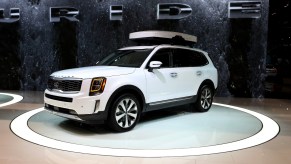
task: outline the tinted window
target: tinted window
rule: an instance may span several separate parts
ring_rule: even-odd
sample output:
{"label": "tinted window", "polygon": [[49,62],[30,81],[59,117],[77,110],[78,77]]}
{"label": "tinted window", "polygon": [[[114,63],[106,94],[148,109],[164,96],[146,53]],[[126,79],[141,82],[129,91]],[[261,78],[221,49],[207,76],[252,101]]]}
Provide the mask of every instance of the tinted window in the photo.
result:
{"label": "tinted window", "polygon": [[203,66],[209,63],[206,57],[200,52],[190,50],[182,49],[175,49],[173,52],[173,66],[176,67],[190,67]]}
{"label": "tinted window", "polygon": [[157,51],[153,56],[150,61],[158,61],[162,62],[161,68],[170,67],[170,56],[171,52],[170,49],[161,49]]}
{"label": "tinted window", "polygon": [[144,61],[148,56],[152,50],[153,49],[148,49],[144,50],[119,50],[111,54],[99,62],[98,65],[114,66],[129,67],[140,67]]}

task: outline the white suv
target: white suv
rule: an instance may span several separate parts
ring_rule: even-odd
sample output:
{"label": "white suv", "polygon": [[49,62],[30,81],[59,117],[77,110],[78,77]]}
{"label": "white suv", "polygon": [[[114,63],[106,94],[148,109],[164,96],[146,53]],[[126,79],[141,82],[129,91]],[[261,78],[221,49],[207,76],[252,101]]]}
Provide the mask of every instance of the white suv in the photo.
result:
{"label": "white suv", "polygon": [[56,72],[51,75],[48,82],[48,87],[45,92],[44,99],[46,109],[54,114],[71,119],[87,123],[93,123],[104,122],[108,124],[111,129],[121,132],[128,131],[134,128],[140,117],[141,113],[164,108],[186,104],[193,104],[192,107],[201,112],[205,112],[209,110],[211,106],[215,89],[217,88],[217,71],[207,53],[203,51],[183,46],[169,45],[160,45],[156,46],[138,46],[119,49],[102,60],[95,66],[71,69]]}

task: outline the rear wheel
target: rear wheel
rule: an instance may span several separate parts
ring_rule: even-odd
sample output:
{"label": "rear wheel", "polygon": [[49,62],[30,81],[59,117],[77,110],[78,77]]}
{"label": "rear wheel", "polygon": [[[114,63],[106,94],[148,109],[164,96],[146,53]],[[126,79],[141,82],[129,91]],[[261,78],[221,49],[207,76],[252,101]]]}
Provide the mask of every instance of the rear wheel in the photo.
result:
{"label": "rear wheel", "polygon": [[141,108],[139,103],[137,99],[134,95],[130,94],[124,94],[115,100],[111,109],[108,121],[108,124],[110,128],[118,132],[125,132],[130,130],[134,128],[139,119],[141,111]]}
{"label": "rear wheel", "polygon": [[211,107],[213,99],[213,91],[212,87],[211,87],[208,85],[203,85],[199,90],[198,94],[198,98],[195,104],[195,109],[200,112],[207,112]]}

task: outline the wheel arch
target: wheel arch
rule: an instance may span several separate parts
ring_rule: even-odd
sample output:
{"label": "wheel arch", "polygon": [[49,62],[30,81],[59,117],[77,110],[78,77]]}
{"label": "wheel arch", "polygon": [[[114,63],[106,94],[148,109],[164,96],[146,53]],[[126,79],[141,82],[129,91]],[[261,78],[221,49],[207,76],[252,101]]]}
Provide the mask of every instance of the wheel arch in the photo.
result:
{"label": "wheel arch", "polygon": [[145,98],[143,92],[137,87],[133,85],[127,85],[120,87],[114,91],[107,102],[105,110],[108,114],[110,112],[110,108],[115,99],[122,95],[122,94],[126,93],[130,93],[134,95],[135,95],[139,102],[141,107],[142,107],[142,113],[145,109]]}
{"label": "wheel arch", "polygon": [[207,79],[203,81],[200,86],[198,91],[198,93],[203,85],[209,85],[212,89],[214,93],[216,89],[214,84],[212,80],[208,79]]}
{"label": "wheel arch", "polygon": [[[199,111],[200,112],[207,112],[211,107],[213,99],[214,93],[215,95],[215,86],[212,80],[208,79],[207,79],[203,81],[199,87],[197,94],[197,99],[194,105],[195,109]],[[201,102],[206,100],[207,99],[209,98],[203,98],[204,100],[202,100],[201,96],[202,92],[202,90],[205,85],[209,86],[213,93],[212,93],[211,97],[211,101],[207,108],[203,107],[202,106]]]}

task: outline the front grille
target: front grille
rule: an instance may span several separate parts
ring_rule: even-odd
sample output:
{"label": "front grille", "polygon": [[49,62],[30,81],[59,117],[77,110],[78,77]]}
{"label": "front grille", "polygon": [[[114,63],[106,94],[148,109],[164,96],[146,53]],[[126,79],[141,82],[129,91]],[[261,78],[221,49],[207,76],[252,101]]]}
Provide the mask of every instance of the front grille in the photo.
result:
{"label": "front grille", "polygon": [[82,82],[82,80],[71,80],[57,79],[49,78],[48,83],[48,89],[51,90],[55,90],[63,92],[79,92],[81,88]]}

